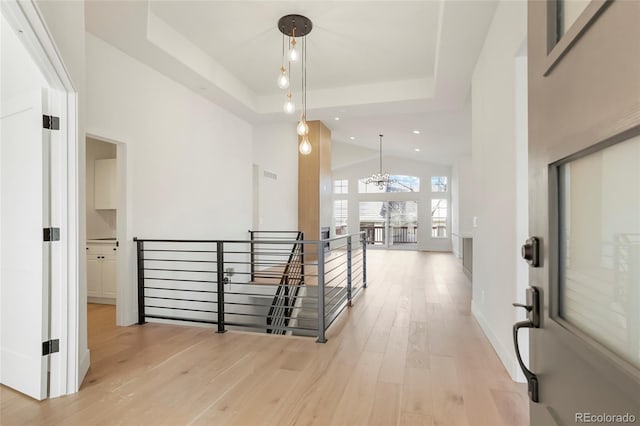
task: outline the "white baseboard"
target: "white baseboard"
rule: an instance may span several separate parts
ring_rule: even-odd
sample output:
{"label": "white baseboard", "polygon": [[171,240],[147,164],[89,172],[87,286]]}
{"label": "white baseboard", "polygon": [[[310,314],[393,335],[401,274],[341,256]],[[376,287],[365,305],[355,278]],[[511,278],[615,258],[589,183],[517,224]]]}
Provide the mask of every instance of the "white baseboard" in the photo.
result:
{"label": "white baseboard", "polygon": [[90,366],[90,351],[88,348],[82,356],[81,355],[81,360],[79,365],[77,390],[79,390],[80,386],[82,383],[87,373]]}
{"label": "white baseboard", "polygon": [[503,365],[514,382],[526,383],[526,379],[520,369],[514,351],[513,347],[506,347],[496,336],[490,326],[489,323],[474,301],[472,299],[471,308],[472,314],[476,319],[496,352]]}

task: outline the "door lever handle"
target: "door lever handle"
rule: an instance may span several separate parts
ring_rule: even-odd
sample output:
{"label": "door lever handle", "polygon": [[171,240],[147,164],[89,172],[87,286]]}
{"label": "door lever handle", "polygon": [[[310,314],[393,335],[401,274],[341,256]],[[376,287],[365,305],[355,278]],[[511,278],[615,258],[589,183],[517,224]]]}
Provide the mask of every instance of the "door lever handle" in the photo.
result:
{"label": "door lever handle", "polygon": [[521,328],[535,328],[530,320],[517,322],[513,326],[513,338],[517,360],[524,374],[528,384],[528,391],[531,401],[535,402],[539,402],[538,387],[538,380],[536,374],[529,370],[525,365],[521,357],[518,340],[518,330]]}
{"label": "door lever handle", "polygon": [[532,310],[533,308],[533,306],[531,305],[527,305],[519,303],[512,303],[512,306],[516,307],[520,307],[526,309],[528,312]]}
{"label": "door lever handle", "polygon": [[518,331],[522,328],[540,328],[540,293],[538,288],[530,286],[527,290],[527,304],[513,303],[513,307],[519,307],[524,308],[527,312],[527,320],[518,322],[513,325],[513,341],[518,363],[524,374],[527,380],[529,397],[534,402],[539,402],[538,385],[538,379],[535,373],[534,373],[525,366],[520,353],[518,338]]}

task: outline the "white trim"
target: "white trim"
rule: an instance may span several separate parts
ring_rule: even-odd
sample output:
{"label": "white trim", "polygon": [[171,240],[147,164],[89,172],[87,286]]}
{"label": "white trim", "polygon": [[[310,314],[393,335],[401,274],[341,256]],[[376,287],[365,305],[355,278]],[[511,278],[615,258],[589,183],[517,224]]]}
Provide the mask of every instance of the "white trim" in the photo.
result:
{"label": "white trim", "polygon": [[118,250],[116,279],[117,283],[116,294],[116,324],[121,327],[137,323],[137,287],[130,284],[138,282],[130,277],[134,267],[131,255],[132,239],[128,237],[127,228],[128,220],[127,211],[128,201],[127,176],[127,142],[103,136],[101,131],[86,130],[86,137],[116,145],[116,152],[118,200],[116,237],[119,244]]}
{"label": "white trim", "polygon": [[34,1],[5,0],[1,2],[2,12],[11,26],[22,30],[22,42],[51,87],[64,93],[59,100],[61,129],[66,129],[66,133],[60,133],[58,137],[62,137],[60,154],[61,184],[59,225],[61,229],[61,281],[67,283],[66,287],[62,286],[57,305],[51,310],[57,314],[56,321],[59,326],[58,335],[62,347],[57,362],[52,362],[52,369],[58,369],[51,374],[58,377],[57,383],[52,383],[51,397],[77,392],[88,367],[88,350],[86,354],[86,368],[79,372],[79,329],[78,325],[79,313],[79,265],[78,236],[79,232],[78,211],[79,198],[77,169],[78,163],[78,102],[77,91],[56,47],[52,37]]}
{"label": "white trim", "polygon": [[[512,380],[522,383],[526,382],[525,378],[519,367],[517,360],[514,354],[514,349],[505,347],[494,333],[488,321],[472,299],[471,306],[471,312],[478,322],[481,328],[493,347]],[[522,331],[520,339],[527,338]]]}

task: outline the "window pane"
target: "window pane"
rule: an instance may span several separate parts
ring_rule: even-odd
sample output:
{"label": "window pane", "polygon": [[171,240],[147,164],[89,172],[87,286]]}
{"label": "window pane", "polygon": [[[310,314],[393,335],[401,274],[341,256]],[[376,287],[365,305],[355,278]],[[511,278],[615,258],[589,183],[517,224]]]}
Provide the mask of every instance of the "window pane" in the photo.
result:
{"label": "window pane", "polygon": [[335,235],[347,235],[348,204],[348,200],[335,200],[334,203],[335,232]]}
{"label": "window pane", "polygon": [[348,180],[335,180],[334,183],[334,193],[337,194],[347,194],[348,192]]}
{"label": "window pane", "polygon": [[560,316],[634,365],[640,367],[640,136],[567,163],[559,167],[559,298],[558,302]]}
{"label": "window pane", "polygon": [[415,176],[399,175],[390,175],[391,184],[385,185],[381,188],[374,183],[366,183],[367,178],[359,179],[358,186],[358,193],[374,193],[397,192],[420,192],[420,178]]}
{"label": "window pane", "polygon": [[417,244],[418,214],[418,203],[415,201],[390,201],[387,203],[390,214],[389,221],[391,238],[390,244],[396,245],[405,244]]}
{"label": "window pane", "polygon": [[380,201],[375,201],[373,202],[359,202],[359,208],[360,230],[366,232],[366,239],[368,244],[383,245],[385,244],[385,233],[387,213],[386,202]]}
{"label": "window pane", "polygon": [[432,177],[431,178],[431,191],[434,192],[447,192],[447,177],[445,176],[434,176]]}
{"label": "window pane", "polygon": [[447,212],[447,199],[432,199],[431,204],[432,228],[432,237],[447,237],[447,229],[446,227],[448,210]]}

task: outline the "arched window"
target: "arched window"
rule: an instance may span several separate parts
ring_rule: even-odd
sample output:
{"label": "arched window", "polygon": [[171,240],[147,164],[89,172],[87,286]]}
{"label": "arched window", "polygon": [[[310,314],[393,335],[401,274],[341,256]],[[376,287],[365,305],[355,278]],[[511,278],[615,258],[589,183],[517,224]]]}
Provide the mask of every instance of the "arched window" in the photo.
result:
{"label": "arched window", "polygon": [[359,179],[358,184],[358,193],[378,193],[401,192],[420,192],[420,178],[416,176],[400,175],[391,175],[389,179],[394,182],[381,188],[373,183],[366,184],[367,177]]}

